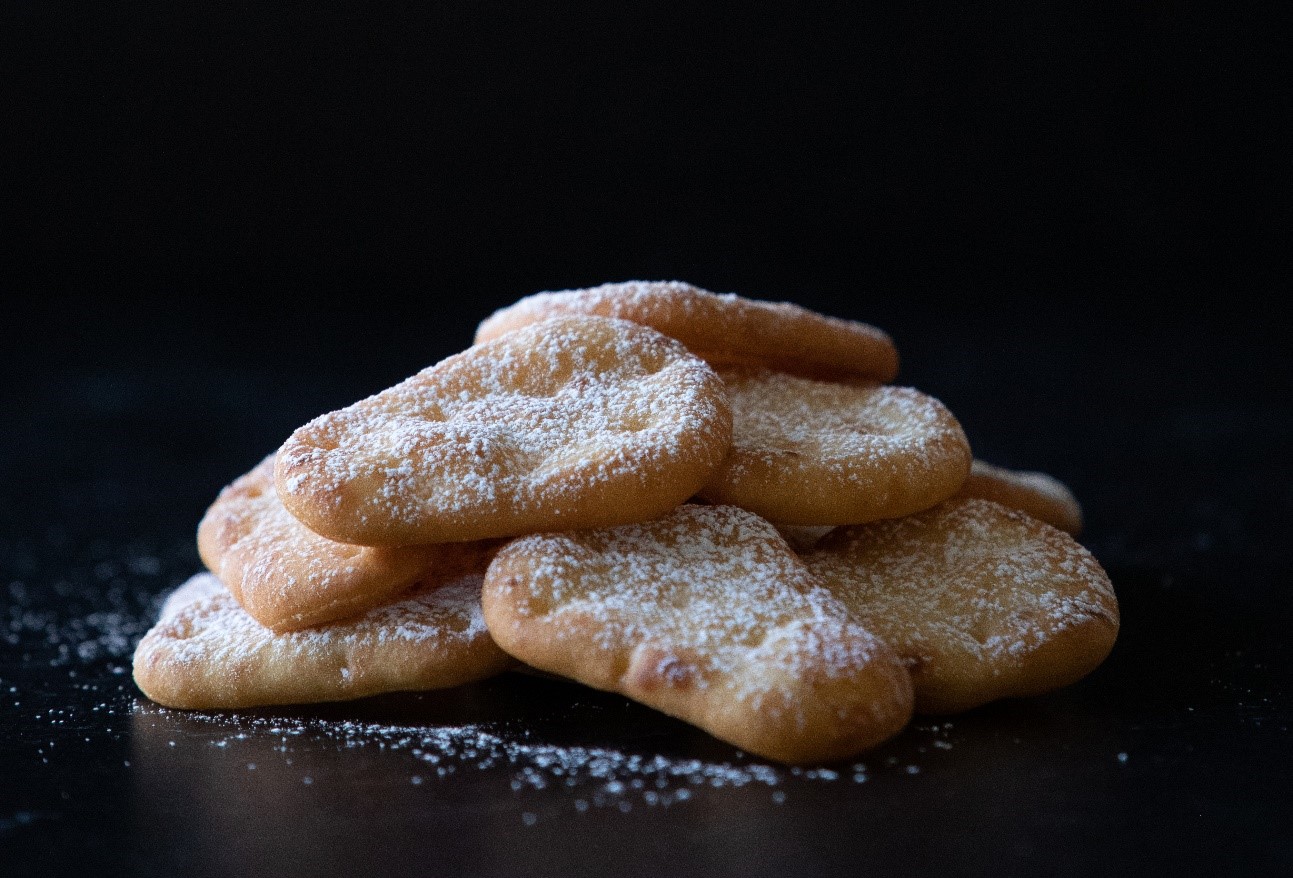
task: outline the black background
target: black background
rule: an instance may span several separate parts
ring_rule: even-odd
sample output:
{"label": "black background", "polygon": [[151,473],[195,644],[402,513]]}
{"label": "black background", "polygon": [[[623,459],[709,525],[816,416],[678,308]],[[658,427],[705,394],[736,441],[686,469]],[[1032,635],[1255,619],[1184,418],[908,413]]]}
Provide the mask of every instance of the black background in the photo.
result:
{"label": "black background", "polygon": [[[0,516],[10,642],[0,645],[3,723],[0,855],[61,870],[98,862],[141,871],[206,870],[260,860],[314,872],[300,839],[344,839],[329,855],[357,865],[424,862],[432,849],[452,849],[450,872],[643,871],[674,855],[671,870],[932,869],[955,872],[1266,871],[1289,866],[1287,627],[1290,414],[1287,322],[1274,307],[1287,289],[1287,222],[1278,127],[1289,117],[1284,23],[1252,10],[1165,3],[1111,13],[1040,4],[924,10],[867,18],[788,8],[775,16],[683,4],[637,12],[447,3],[413,13],[318,4],[215,3],[142,11],[13,4],[5,11],[3,292],[5,441],[0,446]],[[960,417],[978,454],[997,463],[1048,470],[1070,482],[1088,510],[1087,543],[1111,572],[1125,608],[1123,641],[1097,676],[1036,706],[991,708],[969,715],[953,755],[918,776],[828,793],[790,787],[785,806],[716,797],[703,808],[574,821],[554,803],[535,827],[520,827],[510,792],[448,786],[431,805],[380,786],[393,766],[338,758],[329,766],[355,795],[272,822],[237,794],[217,794],[206,810],[249,815],[247,825],[160,822],[199,786],[222,791],[229,778],[181,755],[158,774],[117,769],[122,750],[150,746],[128,683],[104,699],[75,681],[110,681],[129,650],[119,646],[60,661],[90,612],[121,612],[137,637],[153,596],[197,568],[191,532],[213,494],[310,417],[380,389],[468,344],[477,320],[526,293],[633,278],[679,278],[716,290],[798,302],[890,330],[904,358],[901,380],[940,396]],[[597,714],[584,729],[583,696],[558,688],[553,720],[515,683],[465,697],[469,716],[515,712],[555,739],[622,741],[623,728]],[[675,754],[727,752],[640,711],[649,744]],[[356,705],[357,717],[427,717],[424,700]],[[224,861],[209,850],[248,833],[259,841]],[[363,795],[386,801],[391,819],[375,821]],[[42,740],[69,746],[50,767]],[[101,701],[117,716],[115,732],[95,715]],[[70,732],[48,710],[79,717]]]}
{"label": "black background", "polygon": [[1056,297],[1109,307],[1108,318],[1148,328],[1160,318],[1247,319],[1246,306],[1278,289],[1265,271],[1281,247],[1278,129],[1289,113],[1278,51],[1288,34],[1254,11],[1208,12],[1195,3],[1100,14],[1035,3],[988,11],[971,6],[873,19],[801,11],[767,15],[682,4],[634,14],[449,3],[419,14],[351,10],[319,4],[210,3],[203,8],[63,14],[33,3],[11,11],[6,144],[15,152],[4,195],[17,226],[5,242],[25,280],[12,289],[75,334],[153,320],[207,340],[239,337],[271,362],[376,336],[379,349],[410,321],[457,345],[480,312],[531,291],[591,285],[613,279],[679,277],[713,289],[818,301],[891,321],[918,309],[1044,309]]}

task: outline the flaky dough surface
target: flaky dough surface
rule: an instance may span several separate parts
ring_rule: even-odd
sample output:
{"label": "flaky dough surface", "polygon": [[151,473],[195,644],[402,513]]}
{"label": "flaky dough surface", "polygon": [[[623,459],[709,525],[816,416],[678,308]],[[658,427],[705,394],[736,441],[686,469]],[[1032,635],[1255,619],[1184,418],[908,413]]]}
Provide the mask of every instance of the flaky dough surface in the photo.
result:
{"label": "flaky dough surface", "polygon": [[918,515],[834,530],[804,560],[859,621],[885,639],[908,663],[914,680],[917,712],[956,713],[999,698],[1038,695],[1076,682],[1100,664],[1112,648],[1119,626],[1118,604],[1107,575],[1090,553],[1066,534],[1027,515],[984,499],[954,499]]}
{"label": "flaky dough surface", "polygon": [[890,649],[845,612],[766,521],[737,508],[688,505],[652,522],[602,530],[528,536],[513,541],[501,551],[487,573],[483,599],[486,622],[500,646],[529,665],[627,696],[692,723],[750,752],[789,763],[849,757],[899,731],[910,717],[910,679]]}
{"label": "flaky dough surface", "polygon": [[309,530],[288,512],[277,496],[273,482],[274,459],[272,455],[251,471],[223,489],[198,526],[198,548],[203,561],[255,621],[278,632],[297,630],[357,614],[408,588],[437,559],[437,547],[369,548],[332,541]]}
{"label": "flaky dough surface", "polygon": [[730,413],[724,388],[716,373],[677,342],[645,326],[600,317],[574,316],[534,324],[453,356],[383,392],[300,427],[279,451],[276,473],[277,490],[286,507],[313,530],[332,539],[366,545],[398,545],[468,540],[556,529],[605,526],[657,517],[687,499],[710,477],[730,446]]}
{"label": "flaky dough surface", "polygon": [[686,283],[674,281],[637,281],[602,285],[594,288],[534,294],[498,311],[481,323],[476,334],[477,344],[542,319],[565,314],[589,314],[626,319],[652,327],[681,342],[710,363],[759,365],[791,372],[861,376],[883,382],[893,380],[898,370],[898,355],[890,336],[869,324],[825,316],[791,303],[754,300],[731,294],[715,294]]}
{"label": "flaky dough surface", "polygon": [[782,525],[841,525],[898,517],[925,509],[953,495],[962,484],[971,465],[970,448],[958,421],[939,401],[914,389],[883,385],[815,380],[762,369],[726,369],[719,371],[729,392],[733,421],[732,451],[699,494],[705,501],[738,505]]}
{"label": "flaky dough surface", "polygon": [[480,588],[488,556],[475,548],[461,557],[455,569],[448,564],[404,595],[353,619],[277,635],[250,618],[213,574],[197,574],[169,598],[156,625],[141,639],[134,656],[135,683],[153,700],[165,706],[188,709],[228,709],[264,705],[346,700],[385,692],[449,687],[489,677],[511,666],[512,660],[495,645],[484,626],[480,608]]}

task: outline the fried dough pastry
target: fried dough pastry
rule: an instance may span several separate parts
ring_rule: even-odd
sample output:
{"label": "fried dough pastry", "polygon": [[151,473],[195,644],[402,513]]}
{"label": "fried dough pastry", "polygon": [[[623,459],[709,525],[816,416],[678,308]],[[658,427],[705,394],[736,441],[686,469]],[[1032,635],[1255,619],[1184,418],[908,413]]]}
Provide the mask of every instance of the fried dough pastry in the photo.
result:
{"label": "fried dough pastry", "polygon": [[457,354],[377,395],[321,417],[296,430],[277,454],[277,492],[289,511],[317,533],[342,542],[385,546],[472,540],[547,530],[608,526],[657,517],[692,496],[725,457],[730,444],[730,415],[723,383],[705,363],[662,334],[628,321],[575,315],[537,323]]}
{"label": "fried dough pastry", "polygon": [[1094,557],[1067,534],[1020,512],[984,499],[955,499],[912,517],[834,530],[804,557],[808,566],[849,609],[855,619],[889,643],[907,663],[913,677],[918,713],[955,713],[1001,698],[1038,695],[1076,682],[1100,664],[1112,649],[1119,627],[1119,607],[1109,579]]}
{"label": "fried dough pastry", "polygon": [[655,521],[610,529],[526,536],[509,543],[490,565],[482,597],[487,625],[501,647],[528,665],[626,696],[691,723],[749,752],[788,763],[843,758],[869,748],[899,731],[910,717],[911,691],[907,673],[891,650],[861,625],[853,621],[766,521],[735,507],[687,505]]}
{"label": "fried dough pastry", "polygon": [[680,341],[710,363],[726,365],[754,365],[803,374],[859,376],[882,382],[892,381],[898,372],[898,355],[890,336],[872,325],[822,315],[791,303],[754,300],[731,294],[717,295],[686,283],[633,281],[577,290],[538,293],[498,311],[480,324],[475,339],[480,344],[520,327],[558,315],[589,314],[626,319],[646,325]]}
{"label": "fried dough pastry", "polygon": [[278,634],[260,625],[244,611],[214,575],[205,572],[192,578],[169,598],[156,625],[141,639],[134,656],[134,680],[149,698],[165,706],[187,709],[228,709],[267,705],[346,700],[385,692],[444,688],[483,679],[513,666],[513,661],[494,644],[484,625],[480,607],[480,587],[493,547],[474,546],[461,553],[454,564],[444,564],[404,595],[357,617],[313,628]]}
{"label": "fried dough pastry", "polygon": [[198,548],[202,559],[250,616],[262,625],[279,632],[297,630],[357,614],[410,587],[444,552],[437,547],[369,548],[332,541],[308,529],[288,512],[277,496],[273,482],[274,459],[273,455],[220,492],[198,527]]}
{"label": "fried dough pastry", "polygon": [[1070,489],[1056,478],[1042,472],[1013,470],[995,466],[976,459],[972,465],[970,475],[957,493],[958,497],[986,499],[1023,512],[1076,537],[1081,531],[1083,522],[1082,508]]}
{"label": "fried dough pastry", "polygon": [[728,391],[733,417],[732,451],[698,496],[709,502],[734,504],[783,525],[838,525],[901,517],[930,507],[952,496],[962,484],[972,463],[969,445],[958,421],[939,401],[916,390],[885,385],[822,381],[765,370],[721,370]]}

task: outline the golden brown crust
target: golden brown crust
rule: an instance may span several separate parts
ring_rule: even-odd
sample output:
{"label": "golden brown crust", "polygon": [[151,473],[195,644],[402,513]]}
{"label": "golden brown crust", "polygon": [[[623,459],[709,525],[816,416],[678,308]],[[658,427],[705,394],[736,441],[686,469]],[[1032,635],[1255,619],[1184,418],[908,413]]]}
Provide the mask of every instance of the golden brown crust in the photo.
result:
{"label": "golden brown crust", "polygon": [[651,327],[679,341],[708,362],[728,366],[762,366],[799,374],[859,376],[882,382],[892,381],[898,372],[898,354],[888,334],[868,324],[825,316],[791,303],[775,303],[743,298],[732,294],[718,295],[683,282],[634,282],[606,284],[595,288],[534,294],[494,313],[479,325],[475,341],[480,344],[533,322],[559,315],[588,314],[626,319]]}
{"label": "golden brown crust", "polygon": [[1083,510],[1070,489],[1056,478],[1041,472],[1009,470],[975,459],[970,474],[956,496],[989,500],[1020,511],[1060,529],[1075,537],[1080,534],[1083,526]]}
{"label": "golden brown crust", "polygon": [[375,396],[319,418],[297,430],[279,451],[276,472],[278,494],[287,508],[313,530],[335,540],[370,545],[401,545],[469,540],[555,529],[606,526],[658,516],[687,499],[708,479],[730,446],[730,413],[721,379],[677,342],[637,323],[578,315],[535,324],[456,355]]}
{"label": "golden brown crust", "polygon": [[357,618],[279,635],[254,622],[212,574],[198,574],[171,597],[159,621],[141,640],[134,655],[134,680],[149,698],[165,706],[186,709],[231,709],[265,705],[347,700],[390,691],[433,689],[458,685],[489,677],[510,667],[514,662],[493,643],[482,621],[479,602],[480,582],[489,556],[473,546],[456,565],[449,565],[394,601],[371,609]]}
{"label": "golden brown crust", "polygon": [[370,548],[330,541],[308,529],[288,512],[277,496],[273,481],[274,459],[272,455],[223,490],[202,519],[198,531],[198,549],[204,563],[215,573],[245,610],[259,623],[278,632],[297,630],[357,614],[410,587],[442,554],[436,547]]}
{"label": "golden brown crust", "polygon": [[918,713],[953,713],[1001,698],[1036,695],[1071,684],[1096,668],[1111,651],[1119,626],[1118,604],[1108,577],[1091,554],[1063,532],[1018,511],[981,499],[956,499],[909,518],[836,529],[804,557],[808,565],[863,624],[883,637],[909,664],[915,687]]}
{"label": "golden brown crust", "polygon": [[705,501],[737,505],[784,525],[842,525],[904,516],[930,507],[953,495],[963,483],[972,461],[968,443],[957,419],[937,400],[913,389],[867,383],[822,381],[763,370],[721,370],[733,414],[733,445],[727,458],[699,494]]}
{"label": "golden brown crust", "polygon": [[498,644],[528,665],[619,693],[692,723],[754,754],[786,762],[811,762],[848,757],[899,732],[910,716],[911,696],[908,676],[887,646],[847,616],[766,521],[732,506],[683,506],[657,521],[603,530],[529,536],[513,541],[501,551],[487,573],[483,601],[486,621]]}

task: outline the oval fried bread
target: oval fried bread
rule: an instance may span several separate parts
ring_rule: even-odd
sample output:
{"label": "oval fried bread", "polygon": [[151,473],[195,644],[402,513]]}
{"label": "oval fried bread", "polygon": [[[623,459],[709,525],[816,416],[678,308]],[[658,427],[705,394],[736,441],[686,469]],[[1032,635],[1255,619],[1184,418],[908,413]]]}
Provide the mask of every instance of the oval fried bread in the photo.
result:
{"label": "oval fried bread", "polygon": [[479,344],[531,323],[558,315],[589,314],[626,319],[651,327],[678,340],[703,359],[714,364],[762,366],[801,374],[855,376],[882,382],[892,381],[898,372],[898,354],[889,335],[869,324],[827,316],[788,302],[769,302],[728,294],[716,294],[683,282],[630,282],[606,284],[593,288],[534,294],[494,313],[479,325],[475,340]]}
{"label": "oval fried bread", "polygon": [[812,526],[851,524],[904,516],[930,507],[953,495],[961,487],[972,462],[968,443],[957,419],[937,400],[914,389],[875,384],[822,381],[759,369],[720,370],[729,394],[733,419],[732,451],[700,493],[703,500],[740,506],[779,524]]}
{"label": "oval fried bread", "polygon": [[575,315],[534,324],[453,356],[383,392],[308,423],[294,432],[278,453],[275,482],[283,504],[312,530],[337,541],[379,546],[462,541],[556,529],[598,527],[654,518],[686,500],[711,476],[730,446],[730,413],[723,383],[709,367],[672,339],[633,322]]}
{"label": "oval fried bread", "polygon": [[1081,532],[1083,524],[1083,514],[1081,506],[1070,489],[1056,478],[1042,472],[1013,470],[992,465],[977,459],[973,461],[970,474],[956,496],[989,500],[1023,512],[1076,537]]}
{"label": "oval fried bread", "polygon": [[1067,534],[1020,512],[984,499],[954,499],[913,517],[833,530],[804,559],[857,620],[887,641],[909,665],[913,678],[918,713],[954,713],[1001,698],[1037,695],[1077,682],[1101,663],[1112,649],[1119,627],[1119,607],[1110,580],[1094,557]]}
{"label": "oval fried bread", "polygon": [[296,630],[355,615],[408,588],[436,562],[444,551],[432,546],[388,548],[361,547],[329,540],[308,529],[287,511],[277,496],[273,481],[274,459],[273,455],[223,490],[202,519],[198,529],[198,549],[203,562],[224,583],[237,602],[259,623],[278,632]]}
{"label": "oval fried bread", "polygon": [[198,574],[170,596],[156,625],[140,640],[134,655],[134,677],[141,690],[160,705],[184,709],[230,709],[266,705],[346,700],[386,692],[450,687],[485,678],[504,671],[514,663],[491,639],[481,616],[480,593],[483,574],[496,547],[476,545],[462,551],[397,599],[350,619],[298,631],[276,634],[253,620],[211,573]]}
{"label": "oval fried bread", "polygon": [[534,535],[514,540],[501,551],[487,572],[483,601],[486,621],[499,646],[529,665],[623,695],[689,722],[752,753],[786,762],[820,761],[851,756],[897,733],[908,720],[911,708],[910,679],[890,649],[845,612],[766,521],[735,507],[688,505],[652,522],[601,530]]}

